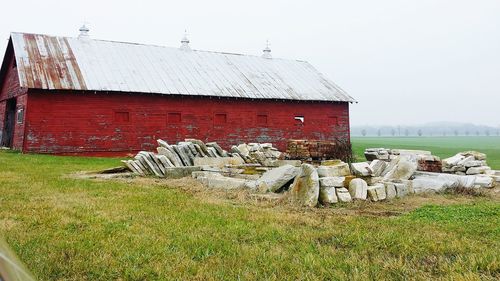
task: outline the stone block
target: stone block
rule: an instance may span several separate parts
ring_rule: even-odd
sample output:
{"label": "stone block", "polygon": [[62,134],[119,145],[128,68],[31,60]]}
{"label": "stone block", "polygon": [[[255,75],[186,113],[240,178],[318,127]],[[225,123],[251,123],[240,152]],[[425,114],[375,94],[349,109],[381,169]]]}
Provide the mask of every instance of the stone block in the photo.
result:
{"label": "stone block", "polygon": [[325,187],[344,187],[344,185],[345,177],[324,177],[319,179],[320,185],[320,186]]}
{"label": "stone block", "polygon": [[372,171],[373,176],[378,177],[380,177],[387,166],[387,163],[384,161],[376,159],[377,160],[373,160],[370,164],[370,168]]}
{"label": "stone block", "polygon": [[349,186],[349,192],[351,195],[352,199],[366,200],[367,196],[367,182],[362,179],[357,178],[350,181]]}
{"label": "stone block", "polygon": [[386,199],[386,195],[385,186],[384,184],[379,184],[372,186],[368,186],[367,190],[368,198],[372,201],[381,201]]}
{"label": "stone block", "polygon": [[349,192],[346,188],[336,188],[336,192],[337,196],[339,202],[351,202],[352,200],[352,198]]}
{"label": "stone block", "polygon": [[287,183],[296,177],[300,173],[300,168],[290,165],[285,165],[269,170],[263,174],[261,178],[257,180],[257,185],[258,189],[262,191],[266,191],[275,192],[281,188]]}
{"label": "stone block", "polygon": [[338,202],[338,198],[336,192],[336,188],[332,186],[320,186],[319,198],[319,202],[325,205],[337,203]]}
{"label": "stone block", "polygon": [[244,164],[244,162],[241,158],[237,157],[221,157],[217,158],[209,157],[195,157],[193,163],[194,161],[194,166],[208,166],[217,167],[221,168],[226,166],[227,165],[240,165]]}
{"label": "stone block", "polygon": [[292,200],[304,206],[313,207],[317,205],[319,196],[319,179],[318,174],[316,170],[313,165],[307,164],[302,164],[301,169],[299,175],[295,179],[291,186],[290,193]]}
{"label": "stone block", "polygon": [[319,166],[317,170],[319,177],[329,177],[346,176],[350,175],[350,171],[349,166],[347,163],[342,163],[337,165],[331,166]]}
{"label": "stone block", "polygon": [[467,168],[466,174],[468,175],[472,175],[483,174],[487,171],[492,169],[488,166],[481,166],[479,167],[472,167],[468,169]]}
{"label": "stone block", "polygon": [[416,159],[407,155],[405,156],[401,155],[391,161],[382,174],[383,174],[384,180],[407,180],[416,172],[417,168],[417,163]]}
{"label": "stone block", "polygon": [[181,178],[191,176],[192,173],[196,171],[201,171],[201,167],[197,166],[186,166],[182,167],[170,167],[165,169],[165,177],[171,179]]}
{"label": "stone block", "polygon": [[385,189],[386,193],[386,199],[390,200],[396,198],[397,194],[395,184],[391,182],[384,182]]}
{"label": "stone block", "polygon": [[351,168],[353,173],[358,176],[369,176],[373,174],[373,170],[371,168],[369,163],[367,162],[361,162],[359,163],[351,163]]}

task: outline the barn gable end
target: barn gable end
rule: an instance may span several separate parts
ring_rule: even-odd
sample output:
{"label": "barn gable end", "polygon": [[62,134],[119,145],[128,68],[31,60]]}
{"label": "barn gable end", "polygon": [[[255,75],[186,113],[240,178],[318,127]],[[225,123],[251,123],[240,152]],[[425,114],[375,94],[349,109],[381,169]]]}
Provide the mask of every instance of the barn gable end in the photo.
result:
{"label": "barn gable end", "polygon": [[[23,149],[24,133],[24,124],[25,126],[24,118],[27,101],[26,89],[22,88],[20,84],[17,65],[11,39],[9,41],[0,72],[0,146],[9,146],[18,149]],[[14,112],[9,113],[9,110]]]}

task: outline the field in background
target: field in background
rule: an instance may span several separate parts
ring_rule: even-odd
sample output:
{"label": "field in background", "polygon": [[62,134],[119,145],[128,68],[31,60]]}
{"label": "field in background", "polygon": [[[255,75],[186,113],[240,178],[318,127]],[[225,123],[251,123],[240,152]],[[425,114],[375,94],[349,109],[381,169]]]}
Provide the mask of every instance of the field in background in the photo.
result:
{"label": "field in background", "polygon": [[[454,280],[498,280],[500,275],[500,207],[498,192],[494,189],[482,196],[471,196],[451,194],[406,197],[389,202],[340,204],[330,207],[311,209],[259,202],[238,192],[222,192],[215,196],[192,180],[183,179],[172,182],[152,179],[106,180],[79,179],[71,175],[77,172],[98,170],[120,165],[119,159],[25,155],[14,152],[0,151],[0,233],[19,257],[39,280],[259,280],[380,280],[428,280],[434,278]],[[436,138],[426,146],[412,144],[409,139],[371,139],[353,140],[358,155],[367,146],[388,146],[414,148],[440,147]],[[453,154],[467,147],[445,148],[441,148],[432,152]],[[481,148],[491,159],[497,150],[490,144],[490,152]]]}
{"label": "field in background", "polygon": [[454,155],[459,152],[469,150],[474,150],[488,154],[487,163],[494,169],[500,170],[500,137],[353,137],[351,140],[353,145],[353,149],[358,161],[366,161],[363,153],[365,148],[381,147],[386,148],[400,148],[413,149],[428,150],[443,159]]}

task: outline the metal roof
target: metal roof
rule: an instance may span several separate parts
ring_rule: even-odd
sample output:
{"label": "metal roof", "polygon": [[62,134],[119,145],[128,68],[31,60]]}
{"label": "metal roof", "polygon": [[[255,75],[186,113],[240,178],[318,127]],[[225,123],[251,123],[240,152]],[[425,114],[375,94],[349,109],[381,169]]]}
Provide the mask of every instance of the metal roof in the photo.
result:
{"label": "metal roof", "polygon": [[239,98],[301,100],[356,102],[348,94],[320,73],[309,63],[302,61],[273,58],[267,59],[263,57],[194,50],[183,50],[176,48],[99,40],[19,33],[11,33],[11,39],[13,44],[21,87],[40,89],[107,91],[132,92],[200,96],[232,97]]}

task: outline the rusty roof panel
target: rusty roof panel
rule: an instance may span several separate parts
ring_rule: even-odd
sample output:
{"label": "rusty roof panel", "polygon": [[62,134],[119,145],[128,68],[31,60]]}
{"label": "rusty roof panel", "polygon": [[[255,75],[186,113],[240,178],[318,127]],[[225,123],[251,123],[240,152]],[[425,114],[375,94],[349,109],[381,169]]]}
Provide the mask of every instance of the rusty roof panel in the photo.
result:
{"label": "rusty roof panel", "polygon": [[228,97],[249,98],[355,102],[355,100],[339,87],[320,73],[307,62],[274,58],[270,59],[254,56],[192,50],[182,50],[178,48],[165,47],[99,40],[18,33],[12,33],[11,37],[17,62],[21,86],[28,88],[74,90],[109,91]]}

